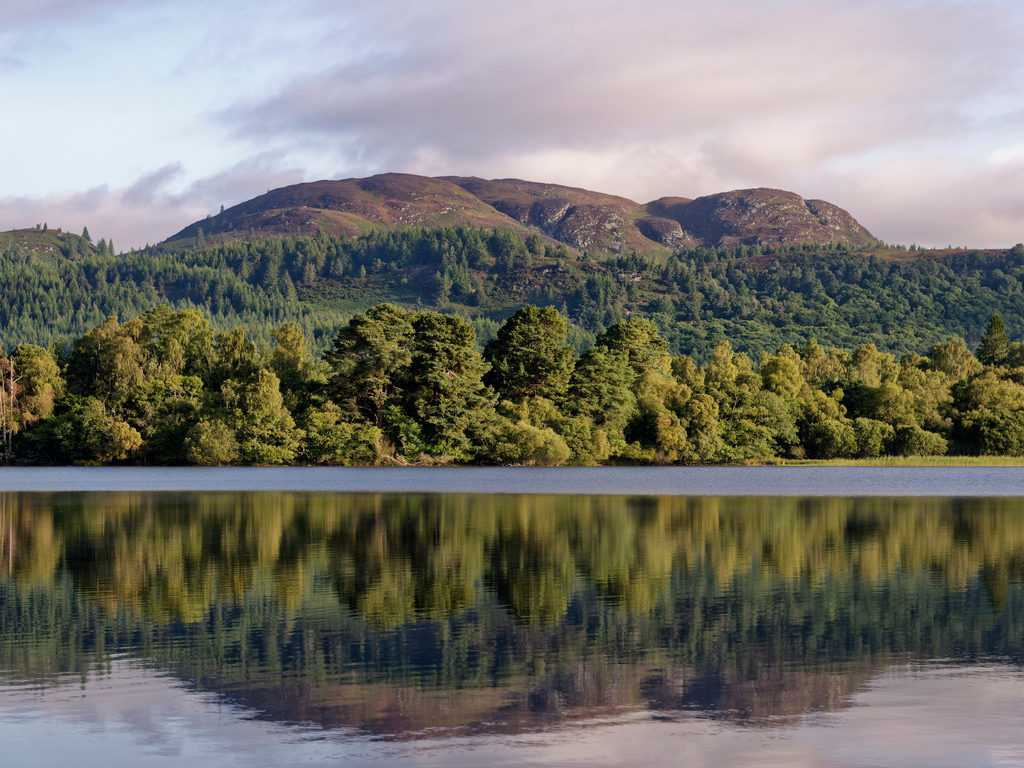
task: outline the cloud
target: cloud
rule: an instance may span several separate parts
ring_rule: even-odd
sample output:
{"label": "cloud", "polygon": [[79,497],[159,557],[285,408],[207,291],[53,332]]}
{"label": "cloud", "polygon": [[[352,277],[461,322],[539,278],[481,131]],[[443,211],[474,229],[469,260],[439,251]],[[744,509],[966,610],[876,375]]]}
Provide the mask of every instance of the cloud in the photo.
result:
{"label": "cloud", "polygon": [[637,141],[702,147],[717,161],[771,168],[810,167],[828,157],[932,133],[931,117],[942,104],[958,104],[986,86],[1015,60],[1008,40],[991,40],[994,19],[958,8],[895,9],[875,3],[833,4],[725,2],[712,9],[690,3],[605,4],[584,9],[576,3],[541,4],[532,0],[480,13],[477,4],[452,0],[427,4],[428,11],[412,11],[407,3],[384,2],[362,35],[391,44],[323,72],[296,80],[269,98],[232,107],[222,116],[242,134],[258,137],[305,134],[344,146],[352,144],[387,165],[412,161],[425,154],[452,161],[485,161],[496,155],[561,148],[602,152],[623,142]]}
{"label": "cloud", "polygon": [[1005,247],[1024,241],[1024,163],[997,166],[972,164],[960,159],[910,158],[889,158],[859,167],[856,182],[841,176],[826,177],[819,181],[825,195],[845,200],[845,206],[875,234],[888,241],[909,245],[914,242],[928,246]]}
{"label": "cloud", "polygon": [[127,250],[165,239],[197,220],[216,212],[220,205],[230,206],[264,193],[267,189],[302,182],[302,172],[282,163],[280,156],[266,154],[253,157],[226,170],[194,181],[177,190],[172,184],[186,172],[180,163],[173,163],[143,176],[127,187],[115,190],[102,186],[83,192],[68,192],[39,197],[0,197],[0,229],[28,228],[45,222],[51,227],[77,232],[88,226],[95,240],[101,237],[112,239],[119,250]]}
{"label": "cloud", "polygon": [[16,28],[50,26],[56,23],[65,24],[91,15],[98,12],[132,5],[131,0],[5,0],[0,6],[0,25],[7,33]]}
{"label": "cloud", "polygon": [[184,168],[180,162],[175,162],[143,176],[122,192],[121,198],[124,203],[132,207],[144,207],[153,205],[157,197],[162,195],[167,185],[184,173]]}
{"label": "cloud", "polygon": [[382,0],[354,26],[339,26],[331,35],[342,42],[353,41],[342,63],[295,79],[271,95],[236,102],[218,117],[241,138],[282,147],[305,145],[304,154],[334,157],[336,166],[367,173],[394,169],[433,174],[517,175],[574,184],[601,183],[602,189],[643,200],[667,194],[693,196],[747,186],[842,189],[830,180],[830,168],[839,162],[865,161],[881,151],[914,158],[944,159],[962,153],[987,130],[998,130],[1006,115],[974,108],[985,98],[1005,95],[1018,74],[1019,27],[1012,4],[977,2],[862,3],[734,0],[716,4],[648,0],[633,4],[523,1],[499,6],[452,0],[415,5],[399,0]]}

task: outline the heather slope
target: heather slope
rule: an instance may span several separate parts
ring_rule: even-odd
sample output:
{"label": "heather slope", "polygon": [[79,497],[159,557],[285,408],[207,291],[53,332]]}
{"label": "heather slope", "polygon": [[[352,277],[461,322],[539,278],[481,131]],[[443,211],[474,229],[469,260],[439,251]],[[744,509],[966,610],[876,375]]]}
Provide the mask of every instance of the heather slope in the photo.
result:
{"label": "heather slope", "polygon": [[845,210],[822,200],[805,200],[795,193],[769,189],[740,190],[697,198],[665,197],[643,205],[623,197],[573,187],[515,179],[488,180],[475,177],[430,178],[408,174],[390,173],[365,178],[305,183],[274,190],[185,227],[165,242],[172,248],[264,236],[312,236],[319,229],[330,235],[355,236],[376,229],[393,230],[413,226],[464,226],[513,229],[521,239],[536,233],[549,243],[561,242],[577,253],[625,255],[634,252],[664,260],[673,252],[701,247],[827,243],[863,246],[875,238]]}
{"label": "heather slope", "polygon": [[167,242],[172,243],[196,239],[201,229],[206,242],[240,239],[250,236],[311,236],[319,229],[330,235],[356,236],[374,229],[397,229],[413,226],[447,226],[459,224],[489,228],[508,227],[518,229],[516,222],[461,188],[445,180],[407,174],[388,173],[362,179],[328,180],[294,185],[273,190],[188,226],[169,238]]}

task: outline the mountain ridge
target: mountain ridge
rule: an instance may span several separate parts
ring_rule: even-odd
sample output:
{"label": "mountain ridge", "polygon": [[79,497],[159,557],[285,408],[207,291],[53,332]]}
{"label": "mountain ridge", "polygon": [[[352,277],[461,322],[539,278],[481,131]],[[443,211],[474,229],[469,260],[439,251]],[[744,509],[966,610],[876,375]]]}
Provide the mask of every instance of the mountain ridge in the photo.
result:
{"label": "mountain ridge", "polygon": [[664,258],[675,251],[700,247],[732,247],[738,245],[785,245],[812,242],[863,246],[876,238],[844,209],[826,201],[805,199],[793,192],[767,188],[736,190],[695,198],[665,197],[643,204],[619,196],[569,186],[516,179],[488,179],[454,176],[430,177],[399,173],[386,173],[368,177],[308,182],[275,189],[187,226],[163,242],[166,247],[197,240],[229,241],[250,236],[311,236],[318,228],[331,235],[358,236],[374,229],[462,225],[491,229],[505,226],[524,238],[535,234],[553,243],[562,243],[577,252],[624,254],[632,251]]}

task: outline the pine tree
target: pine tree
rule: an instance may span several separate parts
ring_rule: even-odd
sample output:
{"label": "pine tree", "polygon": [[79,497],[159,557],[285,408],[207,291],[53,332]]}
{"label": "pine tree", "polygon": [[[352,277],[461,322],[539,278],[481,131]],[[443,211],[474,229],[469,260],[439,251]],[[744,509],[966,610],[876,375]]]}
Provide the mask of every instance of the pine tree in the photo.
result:
{"label": "pine tree", "polygon": [[596,339],[595,345],[625,354],[628,364],[638,377],[642,377],[648,370],[655,368],[666,368],[670,361],[667,342],[662,338],[653,322],[647,319],[635,318],[630,320],[617,322],[610,327]]}
{"label": "pine tree", "polygon": [[447,268],[442,275],[441,272],[435,273],[434,279],[436,287],[436,304],[440,307],[446,307],[450,302],[450,296],[453,283],[452,279]]}
{"label": "pine tree", "polygon": [[986,332],[977,350],[976,357],[984,365],[999,365],[1006,356],[1009,343],[1009,337],[1004,323],[998,315],[993,315],[988,324]]}
{"label": "pine tree", "polygon": [[325,355],[335,374],[328,385],[329,394],[339,404],[362,416],[377,428],[384,426],[384,411],[400,395],[403,376],[412,359],[410,345],[413,331],[411,314],[390,304],[381,304],[351,319],[348,324],[339,330],[332,350]]}
{"label": "pine tree", "polygon": [[498,392],[501,398],[516,401],[533,396],[556,398],[563,394],[573,369],[574,359],[574,348],[564,344],[568,331],[566,319],[552,307],[540,309],[534,306],[526,306],[519,310],[499,329],[497,337],[486,345],[484,357],[493,367],[484,380]]}
{"label": "pine tree", "polygon": [[412,322],[414,333],[410,346],[412,356],[404,383],[407,411],[418,423],[432,453],[453,455],[457,458],[468,458],[472,452],[471,433],[494,407],[494,393],[483,384],[482,377],[488,366],[474,348],[476,339],[473,327],[461,317],[428,312],[415,316]]}
{"label": "pine tree", "polygon": [[569,384],[565,407],[572,414],[591,417],[596,425],[622,432],[635,410],[636,399],[631,390],[635,375],[629,365],[625,352],[611,350],[602,346],[592,346],[577,363]]}
{"label": "pine tree", "polygon": [[84,241],[91,243],[92,240],[88,230],[87,226],[83,227],[83,231],[81,236]]}

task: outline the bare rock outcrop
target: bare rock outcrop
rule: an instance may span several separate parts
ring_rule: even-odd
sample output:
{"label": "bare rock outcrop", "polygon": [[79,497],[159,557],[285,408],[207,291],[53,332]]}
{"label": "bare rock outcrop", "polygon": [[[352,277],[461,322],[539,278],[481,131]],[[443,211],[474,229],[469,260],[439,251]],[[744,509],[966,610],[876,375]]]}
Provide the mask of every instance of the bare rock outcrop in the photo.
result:
{"label": "bare rock outcrop", "polygon": [[822,243],[839,242],[858,246],[875,238],[844,210],[824,201],[806,200],[794,193],[775,189],[757,188],[710,195],[687,202],[667,197],[647,205],[648,210],[657,211],[679,223],[682,228],[707,246],[760,245],[780,245],[810,242]]}

